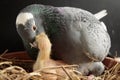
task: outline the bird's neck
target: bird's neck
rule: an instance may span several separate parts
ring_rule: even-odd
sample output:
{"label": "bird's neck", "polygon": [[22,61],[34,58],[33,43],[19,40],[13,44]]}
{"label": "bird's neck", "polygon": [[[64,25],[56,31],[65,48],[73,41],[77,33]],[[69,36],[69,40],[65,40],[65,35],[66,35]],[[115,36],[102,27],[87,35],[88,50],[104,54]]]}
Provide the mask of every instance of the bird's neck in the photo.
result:
{"label": "bird's neck", "polygon": [[50,52],[46,51],[39,51],[37,58],[36,63],[39,63],[40,67],[41,68],[45,67],[45,63],[49,60],[50,60]]}
{"label": "bird's neck", "polygon": [[50,59],[50,52],[48,51],[40,51],[38,55],[39,58],[40,56],[40,60],[46,60],[46,61]]}

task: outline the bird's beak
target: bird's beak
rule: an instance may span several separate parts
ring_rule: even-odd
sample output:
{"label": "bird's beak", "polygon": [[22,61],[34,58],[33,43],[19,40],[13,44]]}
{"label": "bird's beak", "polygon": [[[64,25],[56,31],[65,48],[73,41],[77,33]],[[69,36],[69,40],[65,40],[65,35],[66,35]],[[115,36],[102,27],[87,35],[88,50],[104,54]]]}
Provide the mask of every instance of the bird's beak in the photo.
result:
{"label": "bird's beak", "polygon": [[32,49],[33,48],[37,48],[37,43],[35,42],[31,43],[29,43]]}

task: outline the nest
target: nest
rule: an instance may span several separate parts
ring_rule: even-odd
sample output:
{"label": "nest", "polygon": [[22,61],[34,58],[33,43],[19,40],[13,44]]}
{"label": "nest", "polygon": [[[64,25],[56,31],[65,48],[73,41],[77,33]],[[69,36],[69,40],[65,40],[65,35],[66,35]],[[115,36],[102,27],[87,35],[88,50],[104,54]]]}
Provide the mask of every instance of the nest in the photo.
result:
{"label": "nest", "polygon": [[[120,80],[120,63],[118,63],[118,62],[114,64],[114,66],[108,68],[107,66],[106,69],[102,75],[98,76],[97,77],[93,75],[85,76],[84,76],[78,71],[75,69],[79,66],[77,65],[70,65],[56,66],[44,68],[40,70],[34,71],[33,73],[32,68],[32,66],[34,62],[35,61],[29,60],[24,60],[10,59],[4,58],[2,57],[3,53],[0,57],[0,80]],[[62,74],[60,74],[52,72],[52,70],[56,70],[57,69],[61,69],[59,70],[63,71],[66,76],[65,76]],[[59,79],[56,79],[56,77],[59,77]],[[113,64],[112,61],[111,64]]]}

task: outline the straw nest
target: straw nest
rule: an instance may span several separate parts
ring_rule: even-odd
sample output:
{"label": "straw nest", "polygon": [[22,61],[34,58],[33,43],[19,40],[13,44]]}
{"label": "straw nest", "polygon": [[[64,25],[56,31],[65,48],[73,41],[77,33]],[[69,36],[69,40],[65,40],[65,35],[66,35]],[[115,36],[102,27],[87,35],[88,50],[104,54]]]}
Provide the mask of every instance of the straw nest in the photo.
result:
{"label": "straw nest", "polygon": [[[56,66],[44,68],[41,70],[39,70],[32,72],[32,66],[34,62],[34,61],[19,60],[13,59],[9,59],[3,58],[1,55],[0,58],[0,80],[55,80],[57,79],[54,77],[58,77],[60,78],[56,80],[60,80],[120,80],[120,63],[118,63],[118,62],[114,64],[114,66],[108,68],[106,65],[106,69],[102,75],[100,76],[95,77],[94,75],[84,76],[78,71],[75,69],[79,66],[75,65],[70,65]],[[63,72],[62,74],[52,73],[51,70],[55,70],[58,69],[62,71],[63,71],[66,76],[63,75]]]}

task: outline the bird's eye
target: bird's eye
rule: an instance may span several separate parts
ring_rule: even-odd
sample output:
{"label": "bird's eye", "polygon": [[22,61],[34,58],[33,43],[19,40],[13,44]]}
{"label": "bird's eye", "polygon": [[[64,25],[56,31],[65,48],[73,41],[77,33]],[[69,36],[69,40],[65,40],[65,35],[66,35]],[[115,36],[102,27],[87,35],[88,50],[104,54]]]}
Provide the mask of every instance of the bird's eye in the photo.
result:
{"label": "bird's eye", "polygon": [[85,17],[81,17],[81,21],[83,22],[87,22],[87,18]]}
{"label": "bird's eye", "polygon": [[82,19],[83,22],[87,22],[87,19],[85,18]]}
{"label": "bird's eye", "polygon": [[32,28],[35,32],[37,28],[38,27],[34,26]]}

